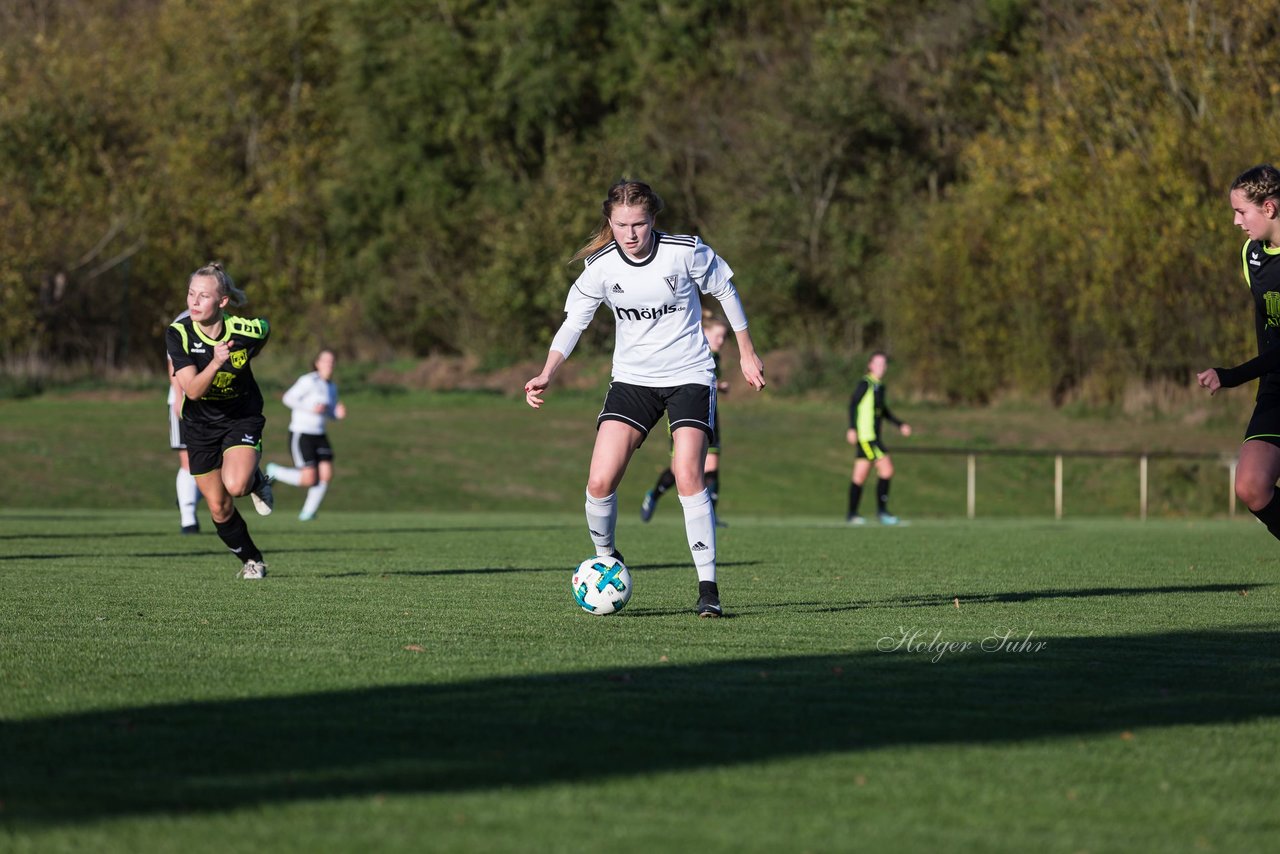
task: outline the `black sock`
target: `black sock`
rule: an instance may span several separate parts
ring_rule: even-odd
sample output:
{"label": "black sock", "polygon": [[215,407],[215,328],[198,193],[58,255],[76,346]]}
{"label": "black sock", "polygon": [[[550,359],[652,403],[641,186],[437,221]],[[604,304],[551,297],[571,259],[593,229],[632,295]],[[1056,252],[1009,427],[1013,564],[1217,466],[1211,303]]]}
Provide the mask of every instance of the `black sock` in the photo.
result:
{"label": "black sock", "polygon": [[663,494],[675,485],[675,476],[671,469],[668,468],[661,473],[653,490],[655,497]]}
{"label": "black sock", "polygon": [[718,470],[705,472],[705,482],[713,508],[713,512],[715,511],[719,495],[719,481]]}
{"label": "black sock", "polygon": [[890,478],[879,478],[877,484],[877,505],[879,514],[889,514],[887,505],[890,487]]}
{"label": "black sock", "polygon": [[247,525],[237,509],[233,508],[232,516],[224,522],[214,522],[219,537],[236,556],[243,561],[253,560],[262,561],[262,554],[257,548],[249,534]]}
{"label": "black sock", "polygon": [[1280,490],[1274,492],[1271,500],[1266,506],[1259,510],[1250,510],[1262,522],[1273,536],[1280,540]]}
{"label": "black sock", "polygon": [[849,503],[848,516],[851,517],[857,515],[859,505],[862,491],[862,485],[851,481],[849,489]]}
{"label": "black sock", "polygon": [[699,596],[710,595],[716,596],[718,599],[718,590],[717,583],[713,581],[699,581]]}

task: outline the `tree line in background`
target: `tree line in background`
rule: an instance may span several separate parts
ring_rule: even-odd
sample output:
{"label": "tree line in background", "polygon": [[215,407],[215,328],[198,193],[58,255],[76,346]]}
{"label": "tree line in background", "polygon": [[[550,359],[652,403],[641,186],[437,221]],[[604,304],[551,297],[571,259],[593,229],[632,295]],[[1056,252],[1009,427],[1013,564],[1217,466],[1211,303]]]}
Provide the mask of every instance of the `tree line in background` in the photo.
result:
{"label": "tree line in background", "polygon": [[1107,399],[1131,381],[1185,380],[1193,370],[1249,354],[1252,326],[1225,189],[1241,169],[1276,158],[1280,116],[1280,36],[1271,0],[779,0],[469,2],[465,0],[19,0],[0,9],[0,352],[6,364],[154,365],[164,326],[184,305],[186,275],[207,259],[222,259],[285,345],[308,350],[322,341],[358,358],[459,352],[492,366],[543,355],[576,269],[566,261],[596,225],[605,188],[623,175],[648,180],[668,202],[660,228],[701,235],[733,264],[760,346],[849,355],[877,345],[895,352],[919,388],[957,400],[983,401],[1005,388],[1060,399],[1083,392]]}

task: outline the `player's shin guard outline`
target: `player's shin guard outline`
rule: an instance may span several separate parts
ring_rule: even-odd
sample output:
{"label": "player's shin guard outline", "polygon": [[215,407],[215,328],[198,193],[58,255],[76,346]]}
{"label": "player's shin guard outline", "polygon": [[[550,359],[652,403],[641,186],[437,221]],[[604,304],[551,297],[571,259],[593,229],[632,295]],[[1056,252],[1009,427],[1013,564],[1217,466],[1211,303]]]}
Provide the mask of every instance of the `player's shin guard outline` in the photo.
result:
{"label": "player's shin guard outline", "polygon": [[699,581],[716,581],[716,535],[713,509],[708,490],[704,488],[701,492],[688,496],[680,495],[679,499],[684,512],[687,537],[690,550],[697,572]]}
{"label": "player's shin guard outline", "polygon": [[586,496],[585,511],[589,532],[598,556],[610,556],[615,549],[615,534],[617,514],[617,501],[616,492],[602,498],[596,498],[588,492]]}

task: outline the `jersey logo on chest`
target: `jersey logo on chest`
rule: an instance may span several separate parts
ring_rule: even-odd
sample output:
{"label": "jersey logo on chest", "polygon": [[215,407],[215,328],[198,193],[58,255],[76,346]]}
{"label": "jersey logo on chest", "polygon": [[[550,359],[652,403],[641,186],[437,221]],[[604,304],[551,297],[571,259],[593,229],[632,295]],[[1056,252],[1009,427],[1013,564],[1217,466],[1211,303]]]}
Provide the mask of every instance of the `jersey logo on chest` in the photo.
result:
{"label": "jersey logo on chest", "polygon": [[1280,292],[1272,291],[1268,291],[1263,294],[1263,299],[1266,317],[1265,328],[1272,328],[1280,326]]}

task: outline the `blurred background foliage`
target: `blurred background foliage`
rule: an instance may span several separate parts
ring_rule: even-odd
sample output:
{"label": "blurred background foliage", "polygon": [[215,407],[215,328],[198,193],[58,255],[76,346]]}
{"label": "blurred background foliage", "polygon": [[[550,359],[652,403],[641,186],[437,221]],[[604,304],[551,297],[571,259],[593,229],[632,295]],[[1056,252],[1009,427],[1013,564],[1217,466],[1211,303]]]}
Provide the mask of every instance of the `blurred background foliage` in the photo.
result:
{"label": "blurred background foliage", "polygon": [[[543,357],[576,270],[567,260],[596,226],[605,188],[624,175],[650,181],[667,202],[661,229],[699,234],[733,265],[761,349],[793,348],[808,365],[853,365],[870,346],[890,348],[917,389],[953,401],[982,402],[1009,390],[1050,399],[1115,400],[1131,382],[1186,382],[1195,369],[1248,356],[1253,327],[1225,190],[1238,171],[1274,159],[1280,124],[1280,17],[1262,0],[832,0],[620,2],[601,0],[18,0],[0,6],[0,359],[6,373],[75,364],[91,370],[157,364],[163,328],[184,306],[186,275],[206,260],[221,259],[252,298],[248,312],[272,318],[280,346],[304,353],[322,342],[367,361],[453,353],[490,368]],[[606,342],[610,324],[600,321],[591,339]]]}

